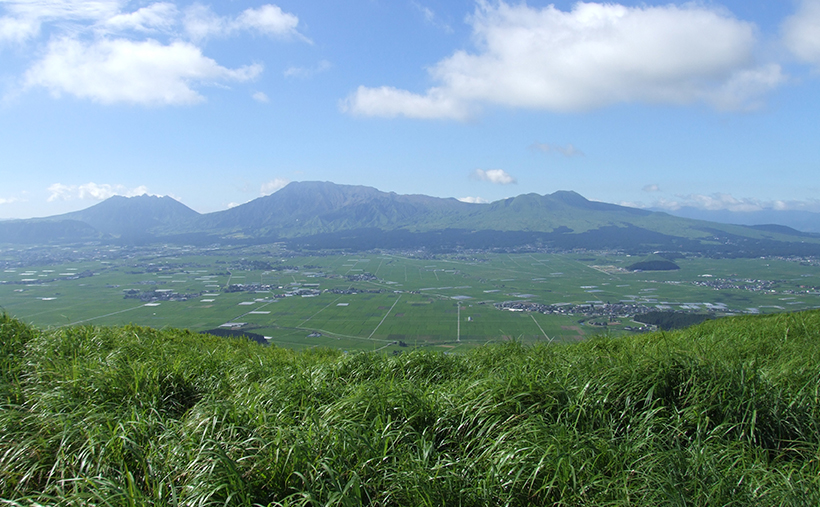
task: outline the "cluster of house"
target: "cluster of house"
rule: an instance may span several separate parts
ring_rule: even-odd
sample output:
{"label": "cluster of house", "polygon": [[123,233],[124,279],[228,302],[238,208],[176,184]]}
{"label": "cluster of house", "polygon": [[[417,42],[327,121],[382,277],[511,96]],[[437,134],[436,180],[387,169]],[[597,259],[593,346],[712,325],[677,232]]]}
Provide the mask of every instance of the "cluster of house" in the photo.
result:
{"label": "cluster of house", "polygon": [[555,304],[547,304],[525,301],[508,301],[493,304],[496,308],[509,311],[537,312],[544,314],[569,315],[582,315],[586,317],[628,317],[650,312],[657,309],[642,304],[622,303],[591,303],[574,305],[565,303]]}

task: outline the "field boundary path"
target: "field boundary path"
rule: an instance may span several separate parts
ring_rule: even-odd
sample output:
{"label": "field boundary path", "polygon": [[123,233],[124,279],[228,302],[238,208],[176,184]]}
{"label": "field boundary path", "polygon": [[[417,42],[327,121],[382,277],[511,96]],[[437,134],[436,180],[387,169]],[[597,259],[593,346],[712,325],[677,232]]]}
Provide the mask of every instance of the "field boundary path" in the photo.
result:
{"label": "field boundary path", "polygon": [[122,310],[99,316],[93,317],[86,319],[57,326],[59,328],[80,324],[99,319],[131,311],[137,309],[142,308],[146,306],[145,304]]}
{"label": "field boundary path", "polygon": [[400,294],[399,296],[390,308],[376,327],[371,333],[368,337],[368,339],[371,339],[375,333],[386,319],[394,308],[402,296]]}

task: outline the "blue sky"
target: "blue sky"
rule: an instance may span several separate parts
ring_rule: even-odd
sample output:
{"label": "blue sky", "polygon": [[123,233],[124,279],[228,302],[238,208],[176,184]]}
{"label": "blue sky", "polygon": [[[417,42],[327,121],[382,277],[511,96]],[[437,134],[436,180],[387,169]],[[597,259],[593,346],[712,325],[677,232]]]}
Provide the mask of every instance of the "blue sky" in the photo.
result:
{"label": "blue sky", "polygon": [[112,195],[169,194],[201,213],[221,210],[273,192],[289,181],[319,180],[373,186],[380,190],[489,201],[523,193],[574,190],[591,199],[644,207],[754,210],[766,208],[820,210],[820,0],[781,1],[623,2],[619,3],[380,0],[161,2],[114,0],[0,0],[0,219],[46,216],[88,207]]}

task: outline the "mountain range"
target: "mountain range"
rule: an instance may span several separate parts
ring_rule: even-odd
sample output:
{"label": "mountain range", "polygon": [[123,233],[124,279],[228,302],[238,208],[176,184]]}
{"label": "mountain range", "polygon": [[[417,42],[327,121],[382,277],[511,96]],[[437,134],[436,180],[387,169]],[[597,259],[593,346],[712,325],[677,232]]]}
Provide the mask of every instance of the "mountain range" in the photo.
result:
{"label": "mountain range", "polygon": [[724,209],[717,210],[703,209],[692,207],[682,207],[674,210],[650,209],[654,211],[664,211],[676,216],[693,219],[740,225],[779,224],[804,232],[820,233],[820,213],[802,210],[787,210],[765,209],[750,211],[735,211]]}
{"label": "mountain range", "polygon": [[143,196],[129,198],[116,196],[81,211],[44,218],[0,222],[0,243],[53,244],[95,241],[121,243],[237,244],[283,242],[293,248],[314,249],[426,248],[434,250],[537,247],[565,250],[578,248],[617,249],[637,253],[660,250],[695,252],[714,256],[820,255],[820,234],[803,233],[785,226],[742,226],[678,217],[664,213],[587,200],[573,191],[559,191],[549,195],[525,194],[485,204],[465,203],[455,199],[391,193],[364,186],[339,185],[327,182],[294,182],[274,193],[224,211],[201,214],[169,197]]}

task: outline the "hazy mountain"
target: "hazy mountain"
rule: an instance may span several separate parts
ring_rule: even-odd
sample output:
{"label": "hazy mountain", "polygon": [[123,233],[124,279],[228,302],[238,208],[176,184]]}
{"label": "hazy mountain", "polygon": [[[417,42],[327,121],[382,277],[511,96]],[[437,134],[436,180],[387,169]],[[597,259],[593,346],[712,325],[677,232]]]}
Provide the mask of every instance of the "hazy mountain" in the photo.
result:
{"label": "hazy mountain", "polygon": [[30,219],[26,220],[16,220],[0,221],[0,243],[31,244],[73,243],[106,239],[107,235],[102,233],[89,224],[75,220],[37,219]]}
{"label": "hazy mountain", "polygon": [[745,212],[738,212],[727,210],[705,210],[689,207],[684,207],[677,210],[668,212],[673,215],[686,218],[711,221],[728,224],[751,225],[760,225],[773,224],[785,226],[803,232],[820,233],[820,213],[796,210],[775,210],[771,209]]}
{"label": "hazy mountain", "polygon": [[148,234],[164,229],[176,229],[195,220],[200,214],[172,198],[167,196],[162,197],[146,195],[134,197],[114,196],[86,209],[49,218],[53,220],[75,220],[89,225],[101,232],[117,236],[131,236]]}
{"label": "hazy mountain", "polygon": [[662,213],[588,200],[575,192],[561,191],[549,195],[525,194],[487,204],[469,204],[454,199],[383,192],[370,187],[342,185],[324,182],[295,182],[272,194],[227,210],[201,215],[169,197],[114,197],[84,210],[45,219],[0,223],[0,234],[10,242],[83,241],[108,238],[113,241],[171,242],[194,243],[233,242],[258,243],[286,240],[294,248],[426,248],[436,249],[516,247],[529,244],[558,249],[586,248],[591,249],[614,248],[637,253],[656,250],[694,251],[717,256],[792,255],[820,255],[820,235],[806,234],[781,226],[750,227],[683,218]]}

